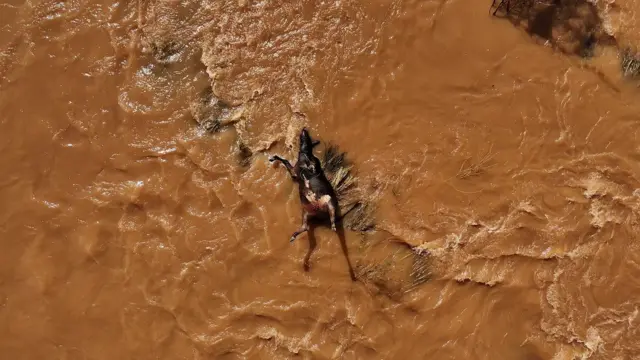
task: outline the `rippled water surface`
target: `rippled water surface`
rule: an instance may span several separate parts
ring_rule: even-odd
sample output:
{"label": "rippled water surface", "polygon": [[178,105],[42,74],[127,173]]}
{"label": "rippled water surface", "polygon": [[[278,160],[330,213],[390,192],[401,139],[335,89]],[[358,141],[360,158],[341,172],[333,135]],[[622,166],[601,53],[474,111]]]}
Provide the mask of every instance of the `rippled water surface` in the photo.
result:
{"label": "rippled water surface", "polygon": [[[640,358],[640,138],[640,100],[632,53],[640,44],[636,0],[611,2],[567,0],[538,4],[528,11],[520,0],[492,15],[487,0],[416,1],[226,1],[2,0],[0,7],[0,242],[0,351],[3,359],[420,359],[622,360]],[[332,143],[347,154],[361,211],[354,212],[341,238],[323,226],[289,244],[288,237],[298,228],[301,216],[297,188],[282,167],[272,166],[266,158],[275,153],[294,159],[298,131],[304,126],[323,141],[318,156]]]}

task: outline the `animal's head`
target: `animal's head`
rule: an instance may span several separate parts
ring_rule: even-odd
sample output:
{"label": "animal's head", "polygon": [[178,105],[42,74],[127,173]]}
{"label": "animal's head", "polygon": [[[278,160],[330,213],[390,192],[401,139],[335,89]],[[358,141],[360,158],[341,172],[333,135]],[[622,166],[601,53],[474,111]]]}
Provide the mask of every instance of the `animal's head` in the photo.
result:
{"label": "animal's head", "polygon": [[319,144],[319,141],[313,141],[309,133],[306,128],[303,128],[300,134],[300,147],[298,157],[298,164],[301,172],[304,177],[309,178],[313,177],[317,175],[322,172],[321,164],[319,160],[313,154],[313,148]]}
{"label": "animal's head", "polygon": [[317,141],[313,141],[307,129],[303,128],[300,133],[299,138],[299,152],[309,155],[313,155],[313,148],[319,144],[321,142]]}

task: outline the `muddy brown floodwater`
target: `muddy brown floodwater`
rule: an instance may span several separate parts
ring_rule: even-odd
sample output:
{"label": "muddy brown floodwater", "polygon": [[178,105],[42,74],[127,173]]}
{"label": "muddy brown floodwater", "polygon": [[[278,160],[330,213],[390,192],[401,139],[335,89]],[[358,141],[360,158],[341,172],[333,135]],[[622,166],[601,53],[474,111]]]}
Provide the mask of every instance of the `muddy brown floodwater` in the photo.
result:
{"label": "muddy brown floodwater", "polygon": [[[640,42],[636,0],[600,1],[563,0],[531,5],[515,0],[492,15],[489,0],[334,1],[50,0],[0,0],[0,358],[5,359],[404,359],[623,360],[640,358],[640,92],[637,87],[640,62],[633,55]],[[323,226],[289,244],[288,238],[301,222],[297,190],[283,168],[268,164],[269,154],[294,158],[297,132],[305,125],[324,142],[318,157],[332,144],[345,152],[351,172],[343,200],[360,206],[345,219],[344,238],[356,280],[352,281],[339,237]]]}

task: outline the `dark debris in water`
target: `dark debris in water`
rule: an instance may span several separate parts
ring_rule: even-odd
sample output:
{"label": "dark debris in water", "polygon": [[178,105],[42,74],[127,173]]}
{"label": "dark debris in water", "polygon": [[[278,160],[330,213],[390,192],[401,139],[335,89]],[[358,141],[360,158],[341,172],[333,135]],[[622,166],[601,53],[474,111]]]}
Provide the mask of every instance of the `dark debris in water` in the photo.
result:
{"label": "dark debris in water", "polygon": [[507,14],[520,13],[528,11],[534,4],[534,0],[493,0],[489,10],[493,10],[493,14],[494,16],[501,12]]}
{"label": "dark debris in water", "polygon": [[171,41],[166,41],[164,42],[151,42],[151,52],[156,62],[162,64],[166,64],[176,62],[183,50],[182,46],[175,42]]}
{"label": "dark debris in water", "polygon": [[619,55],[622,74],[626,77],[631,78],[638,78],[640,75],[640,55],[636,52],[628,48],[624,48],[626,49],[621,50]]}
{"label": "dark debris in water", "polygon": [[201,94],[190,106],[190,111],[193,118],[199,125],[201,128],[210,133],[220,132],[225,126],[235,122],[236,119],[231,119],[234,109],[225,102],[215,96],[211,87],[207,87]]}
{"label": "dark debris in water", "polygon": [[594,3],[588,0],[493,0],[490,9],[493,15],[510,21],[514,26],[522,28],[532,36],[543,39],[557,50],[572,55],[588,58],[593,57],[597,46],[617,46],[617,40],[604,30],[603,20],[597,7]]}
{"label": "dark debris in water", "polygon": [[222,126],[220,122],[215,119],[210,120],[212,121],[205,121],[201,123],[202,128],[206,131],[210,133],[215,133],[221,131]]}
{"label": "dark debris in water", "polygon": [[391,251],[388,247],[378,252],[376,256],[376,249],[371,249],[356,265],[355,270],[357,278],[370,288],[374,289],[379,293],[393,299],[399,300],[402,296],[414,290],[431,279],[432,275],[432,267],[429,256],[416,252],[408,247],[403,246]]}
{"label": "dark debris in water", "polygon": [[246,167],[250,165],[252,156],[252,152],[246,144],[239,140],[238,145],[237,156],[238,164],[242,167]]}
{"label": "dark debris in water", "polygon": [[592,58],[595,54],[595,48],[597,43],[597,39],[595,35],[591,32],[583,41],[583,43],[580,50],[580,56],[584,58]]}

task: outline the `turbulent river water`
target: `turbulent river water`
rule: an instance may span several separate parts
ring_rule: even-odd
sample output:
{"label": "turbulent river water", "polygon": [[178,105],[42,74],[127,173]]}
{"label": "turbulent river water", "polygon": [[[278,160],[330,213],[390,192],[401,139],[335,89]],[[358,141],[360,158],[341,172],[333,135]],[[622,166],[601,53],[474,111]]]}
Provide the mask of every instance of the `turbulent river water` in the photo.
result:
{"label": "turbulent river water", "polygon": [[[621,360],[640,358],[640,94],[637,80],[640,64],[633,51],[640,43],[637,0],[535,2],[516,0],[492,4],[487,0],[298,1],[254,0],[0,0],[0,354],[2,359],[406,359]],[[295,159],[298,131],[305,126],[324,143],[316,151],[321,158],[331,143],[346,154],[351,173],[346,197],[358,205],[340,236],[321,225],[290,244],[289,235],[300,226],[298,190],[283,168],[266,161],[273,153]]]}

